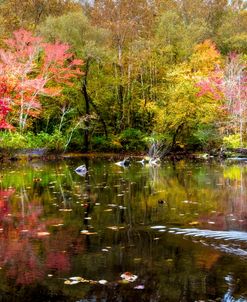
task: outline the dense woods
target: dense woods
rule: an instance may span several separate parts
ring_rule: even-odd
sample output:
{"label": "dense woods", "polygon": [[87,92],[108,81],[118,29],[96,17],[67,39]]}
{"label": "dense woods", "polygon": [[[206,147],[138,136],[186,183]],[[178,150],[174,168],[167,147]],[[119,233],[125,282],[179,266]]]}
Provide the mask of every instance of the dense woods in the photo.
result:
{"label": "dense woods", "polygon": [[246,71],[247,49],[247,3],[243,0],[151,0],[106,0],[84,1],[60,0],[34,0],[30,1],[0,0],[0,131],[1,146],[8,148],[48,148],[52,150],[67,151],[144,151],[152,140],[161,140],[172,150],[216,150],[223,147],[240,148],[247,147],[247,80]]}

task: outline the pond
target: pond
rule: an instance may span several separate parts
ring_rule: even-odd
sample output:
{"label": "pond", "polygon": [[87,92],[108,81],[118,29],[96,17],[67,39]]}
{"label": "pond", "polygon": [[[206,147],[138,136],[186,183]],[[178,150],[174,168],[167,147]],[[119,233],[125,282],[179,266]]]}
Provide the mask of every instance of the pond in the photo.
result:
{"label": "pond", "polygon": [[[82,157],[80,158],[69,158],[59,161],[19,161],[1,164],[0,175],[0,301],[20,301],[127,302],[148,301],[152,302],[175,301],[247,301],[247,164],[207,162],[195,162],[184,160],[174,162],[164,161],[157,167],[142,165],[133,158],[129,168],[118,167],[113,158],[96,157],[92,158]],[[83,163],[89,172],[80,177],[74,170]]]}

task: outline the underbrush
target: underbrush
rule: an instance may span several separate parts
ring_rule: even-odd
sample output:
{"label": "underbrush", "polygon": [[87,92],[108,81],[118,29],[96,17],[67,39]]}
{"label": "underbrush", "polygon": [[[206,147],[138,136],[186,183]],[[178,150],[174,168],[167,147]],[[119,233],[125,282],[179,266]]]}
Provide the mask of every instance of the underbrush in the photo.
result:
{"label": "underbrush", "polygon": [[42,132],[35,134],[30,132],[23,134],[16,132],[0,132],[0,145],[1,149],[11,150],[28,149],[46,149],[50,151],[64,151],[64,147],[66,143],[66,138],[58,131],[53,132],[55,133],[50,134]]}

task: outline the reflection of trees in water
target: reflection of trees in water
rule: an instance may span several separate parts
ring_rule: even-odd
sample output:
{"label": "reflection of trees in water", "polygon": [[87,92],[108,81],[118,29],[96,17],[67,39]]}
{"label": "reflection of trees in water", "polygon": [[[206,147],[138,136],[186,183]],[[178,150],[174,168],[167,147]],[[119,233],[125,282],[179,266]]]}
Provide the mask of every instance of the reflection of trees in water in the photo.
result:
{"label": "reflection of trees in water", "polygon": [[[228,203],[228,209],[227,216],[226,220],[229,228],[233,228],[237,224],[241,223],[239,224],[243,227],[247,228],[247,220],[246,222],[247,214],[247,204],[246,193],[247,179],[246,166],[242,165],[237,165],[239,166],[234,166],[226,167],[225,171],[226,177],[225,179],[228,180],[228,184],[230,192],[230,197]],[[228,173],[227,171],[228,168]]]}
{"label": "reflection of trees in water", "polygon": [[1,231],[0,252],[0,265],[5,271],[7,277],[14,279],[17,284],[30,284],[43,278],[48,271],[59,272],[66,272],[70,270],[71,252],[70,250],[73,246],[73,253],[77,253],[83,251],[84,241],[82,236],[76,236],[75,229],[69,227],[65,230],[59,226],[54,234],[50,234],[48,231],[49,226],[59,222],[61,223],[61,219],[51,218],[42,219],[43,211],[43,206],[38,202],[34,200],[28,200],[28,196],[25,189],[21,187],[19,195],[21,202],[19,207],[12,203],[11,196],[15,193],[15,189],[0,191],[0,208],[1,218],[0,227]]}
{"label": "reflection of trees in water", "polygon": [[[245,194],[245,173],[242,181],[243,189],[241,193],[239,180],[230,179],[225,184],[222,169],[215,177],[208,166],[198,169],[175,163],[175,167],[166,163],[158,167],[141,167],[136,165],[122,171],[115,165],[95,165],[90,160],[86,166],[90,173],[84,177],[77,176],[69,164],[62,164],[45,171],[42,181],[33,184],[29,190],[25,187],[32,182],[33,174],[22,186],[18,184],[16,193],[0,201],[0,215],[4,218],[0,227],[5,230],[1,235],[7,238],[0,243],[0,265],[16,279],[23,274],[23,269],[28,268],[30,275],[25,276],[24,280],[39,280],[48,273],[68,277],[70,271],[87,278],[108,280],[110,284],[105,286],[93,285],[87,297],[108,297],[107,301],[140,301],[188,301],[205,300],[210,298],[209,292],[213,292],[211,299],[224,296],[222,277],[229,272],[218,270],[225,266],[229,268],[228,262],[233,258],[223,258],[219,251],[210,250],[199,244],[193,244],[191,240],[182,240],[173,234],[155,232],[150,225],[174,222],[183,224],[187,222],[180,213],[187,215],[189,222],[198,219],[191,215],[195,212],[212,220],[211,210],[221,209],[222,218],[229,208],[234,195]],[[125,270],[138,275],[136,284],[120,285],[116,281]],[[79,233],[83,229],[99,233],[88,237]],[[212,269],[217,279],[216,283],[207,277]],[[50,231],[50,236],[39,237],[34,234]],[[132,288],[139,284],[144,284],[145,288],[141,290]],[[163,199],[167,203],[162,205],[158,204],[158,199]],[[245,268],[245,266],[236,268],[236,274]],[[244,198],[239,204],[244,212]],[[6,256],[7,249],[12,249],[13,253]],[[73,292],[76,286],[64,289]],[[80,284],[77,289],[84,290],[85,286]],[[64,280],[56,280],[60,287]],[[86,295],[81,294],[81,298],[86,301]],[[238,209],[238,203],[235,203],[234,210]],[[236,288],[231,295],[235,297]],[[224,183],[220,186],[215,185],[220,182]],[[20,232],[25,228],[29,232]],[[116,226],[115,230],[107,227]],[[212,184],[206,184],[210,180]],[[102,252],[106,248],[108,252]]]}

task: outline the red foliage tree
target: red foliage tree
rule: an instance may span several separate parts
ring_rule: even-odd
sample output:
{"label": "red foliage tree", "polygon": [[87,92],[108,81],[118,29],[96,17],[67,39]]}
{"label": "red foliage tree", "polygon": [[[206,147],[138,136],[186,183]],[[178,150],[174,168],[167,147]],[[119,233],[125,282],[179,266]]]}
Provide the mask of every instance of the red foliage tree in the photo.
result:
{"label": "red foliage tree", "polygon": [[11,108],[13,116],[15,114],[17,120],[15,121],[21,132],[27,127],[27,120],[29,116],[37,117],[41,111],[41,106],[39,98],[41,95],[54,96],[61,94],[63,85],[71,85],[72,80],[81,74],[79,67],[84,63],[80,60],[73,60],[73,54],[69,52],[69,45],[57,42],[53,44],[43,42],[41,37],[34,37],[31,32],[21,29],[13,33],[13,38],[6,40],[7,50],[0,48],[0,74],[5,80],[1,87],[6,101],[8,98],[8,103],[2,101],[0,104],[0,111],[2,124],[2,128],[9,128],[8,124],[5,124],[7,115]]}
{"label": "red foliage tree", "polygon": [[5,78],[0,78],[0,129],[13,129],[14,127],[8,123],[7,123],[6,119],[9,112],[10,111],[9,100],[10,99],[5,96],[8,94],[8,88],[5,80],[3,79]]}

